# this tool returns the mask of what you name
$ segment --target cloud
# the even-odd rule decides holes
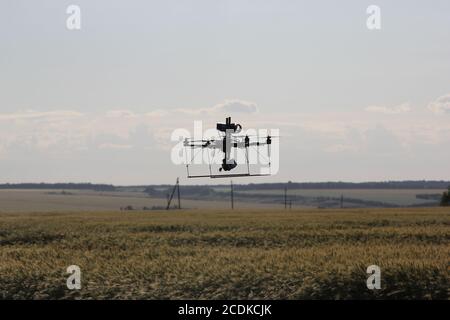
[[[254,113],[258,112],[258,108],[256,104],[253,102],[245,101],[236,99],[232,99],[230,100],[226,100],[222,103],[218,104],[213,107],[212,106],[212,110],[221,112],[230,113],[228,112],[239,113]]]
[[[427,108],[431,111],[437,114],[450,113],[450,93],[446,95],[442,96],[437,99],[434,101],[428,104]]]
[[[133,112],[129,110],[111,110],[106,113],[106,116],[112,118],[132,118],[136,116],[137,115]]]
[[[13,113],[6,113],[0,114],[0,120],[6,120],[10,121],[19,120],[60,120],[73,118],[77,118],[83,116],[83,114],[75,111],[65,110],[59,110],[43,112],[39,112],[31,110],[26,110],[28,111]]]
[[[180,109],[177,109],[177,111],[189,114],[209,114],[228,113],[226,114],[233,113],[242,113],[249,114],[258,112],[257,104],[253,102],[236,99],[228,99],[223,102],[208,108],[196,108],[188,109],[184,108]]]
[[[374,113],[391,114],[399,114],[406,113],[411,111],[409,104],[404,104],[392,107],[380,106],[369,106],[365,108],[365,111]]]
[[[160,118],[168,115],[169,112],[168,112],[164,110],[159,109],[157,110],[145,113],[145,116],[150,117],[156,118]]]
[[[215,123],[222,120],[222,112],[233,117],[243,125],[244,129],[280,129],[282,137],[292,136],[303,141],[303,145],[315,143],[317,148],[332,153],[342,153],[356,151],[367,152],[364,146],[375,140],[393,139],[387,135],[376,134],[367,130],[381,124],[391,135],[395,136],[401,146],[412,149],[418,143],[438,145],[448,141],[450,123],[443,117],[437,118],[424,108],[415,112],[406,112],[411,109],[405,104],[391,108],[371,106],[358,112],[282,113],[278,112],[266,113],[259,113],[257,103],[234,99],[229,99],[208,108],[186,109],[191,113],[182,113],[175,109],[151,109],[140,112],[130,109],[114,109],[103,112],[86,112],[82,114],[76,111],[66,110],[58,110],[42,112],[30,111],[0,114],[0,150],[3,155],[19,147],[34,151],[75,154],[82,150],[94,149],[100,152],[115,149],[126,149],[141,150],[145,149],[168,150],[173,146],[170,140],[171,132],[178,128],[184,128],[192,133],[194,121],[201,119],[203,124],[203,130],[214,129]],[[394,114],[405,113],[400,117],[375,117],[371,112],[386,114]],[[237,115],[229,114],[233,112],[241,112]],[[441,105],[444,99],[437,99]]]
[[[139,178],[142,171],[157,175],[178,170],[170,161],[170,155],[174,142],[170,140],[172,131],[181,127],[193,134],[194,121],[202,120],[203,131],[215,128],[215,123],[223,120],[224,112],[243,125],[244,129],[280,129],[280,149],[289,170],[296,167],[292,164],[298,158],[315,165],[325,164],[334,169],[325,173],[330,174],[338,170],[353,158],[349,172],[353,172],[353,165],[364,173],[373,165],[377,166],[381,157],[383,161],[388,158],[392,161],[403,159],[409,163],[416,160],[417,169],[427,156],[422,150],[444,150],[450,139],[450,123],[446,117],[437,117],[424,107],[408,113],[409,105],[403,105],[391,108],[377,107],[361,108],[357,111],[338,110],[318,112],[280,111],[274,109],[271,113],[259,112],[256,103],[233,99],[202,109],[188,109],[190,113],[182,113],[174,108],[162,109],[151,108],[143,110],[119,108],[108,111],[86,111],[82,114],[72,110],[27,111],[11,113],[0,113],[0,156],[2,163],[10,163],[12,168],[16,168],[17,178],[24,178],[22,171],[27,173],[31,165],[35,169],[35,156],[40,158],[44,166],[49,168],[61,165],[92,175],[93,180],[104,179],[98,172],[115,177],[117,167],[129,167],[131,174],[125,179],[132,179],[133,174]],[[439,97],[433,105],[439,106],[438,110],[447,110],[445,99]],[[317,179],[326,179],[322,169],[316,169]],[[42,171],[42,176],[46,179],[53,174],[49,169],[49,173]],[[149,160],[155,171],[148,171]],[[59,179],[65,178],[64,173],[57,173]],[[39,174],[37,169],[31,173]]]

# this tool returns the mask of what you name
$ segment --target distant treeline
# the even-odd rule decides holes
[[[281,190],[286,187],[289,189],[437,189],[446,190],[450,185],[450,181],[424,181],[397,181],[352,183],[348,182],[308,182],[301,183],[293,182],[282,183],[242,184],[234,184],[235,191],[256,190]],[[126,190],[143,191],[150,194],[156,194],[165,193],[167,189],[174,188],[170,185],[128,186],[127,187],[104,184],[80,183],[25,183],[13,184],[7,183],[5,184],[0,184],[0,189],[41,189],[84,190],[107,191],[117,191]],[[183,182],[181,188],[187,193],[208,195],[210,193],[214,193],[214,188],[228,188],[229,184],[219,185],[183,185]]]
[[[375,182],[363,182],[359,183],[343,182],[318,182],[316,183],[312,182],[298,183],[294,182],[280,183],[256,184],[240,185],[236,185],[233,187],[237,190],[259,190],[282,189],[286,187],[289,189],[447,189],[450,184],[450,181],[424,181],[397,181]]]
[[[80,190],[84,190],[105,191],[114,191],[117,189],[112,185],[101,184],[81,183],[26,183],[12,184],[6,183],[8,184],[0,184],[0,189],[47,189]]]
[[[295,182],[279,183],[248,184],[244,185],[234,184],[234,191],[261,190],[282,190],[286,187],[289,189],[435,189],[446,190],[450,184],[450,181],[427,181],[397,181],[375,182],[364,182],[360,183],[342,182],[313,182],[297,183]],[[181,188],[184,192],[184,194],[198,194],[207,195],[215,192],[214,189],[228,189],[230,185],[182,185]],[[165,193],[167,189],[171,189],[173,187],[169,185],[152,185],[145,188],[144,192],[154,195]]]
[[[201,196],[205,196],[211,197],[219,194],[215,191],[213,186],[199,185],[193,186],[185,185],[181,185],[180,188],[181,194],[184,196],[193,196],[197,197]],[[150,196],[157,197],[166,197],[167,193],[169,193],[173,188],[173,186],[164,185],[162,186],[150,186],[145,188],[144,192]]]

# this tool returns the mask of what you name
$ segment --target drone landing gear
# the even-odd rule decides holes
[[[226,171],[230,171],[236,167],[237,166],[237,162],[233,159],[229,160],[223,159],[222,163],[222,167],[220,169],[219,167],[219,172],[222,172],[222,170]]]

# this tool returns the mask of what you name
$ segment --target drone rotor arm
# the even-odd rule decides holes
[[[215,140],[191,140],[185,139],[184,143],[184,147],[199,148],[215,148]]]

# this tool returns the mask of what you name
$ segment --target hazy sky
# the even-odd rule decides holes
[[[281,135],[280,173],[270,178],[243,179],[236,182],[307,181],[348,181],[422,179],[450,179],[450,1],[338,1],[236,0],[120,1],[104,0],[38,1],[2,0],[0,7],[0,182],[85,181],[124,184],[170,183],[179,175],[186,184],[185,167],[172,164],[170,133],[177,128],[193,129],[193,120],[203,120],[206,126],[213,127],[228,114],[247,128],[279,128]],[[73,3],[81,8],[81,30],[66,29],[67,7]],[[381,30],[367,30],[368,5],[378,5],[381,9]],[[209,180],[197,180],[189,182],[205,183]]]

